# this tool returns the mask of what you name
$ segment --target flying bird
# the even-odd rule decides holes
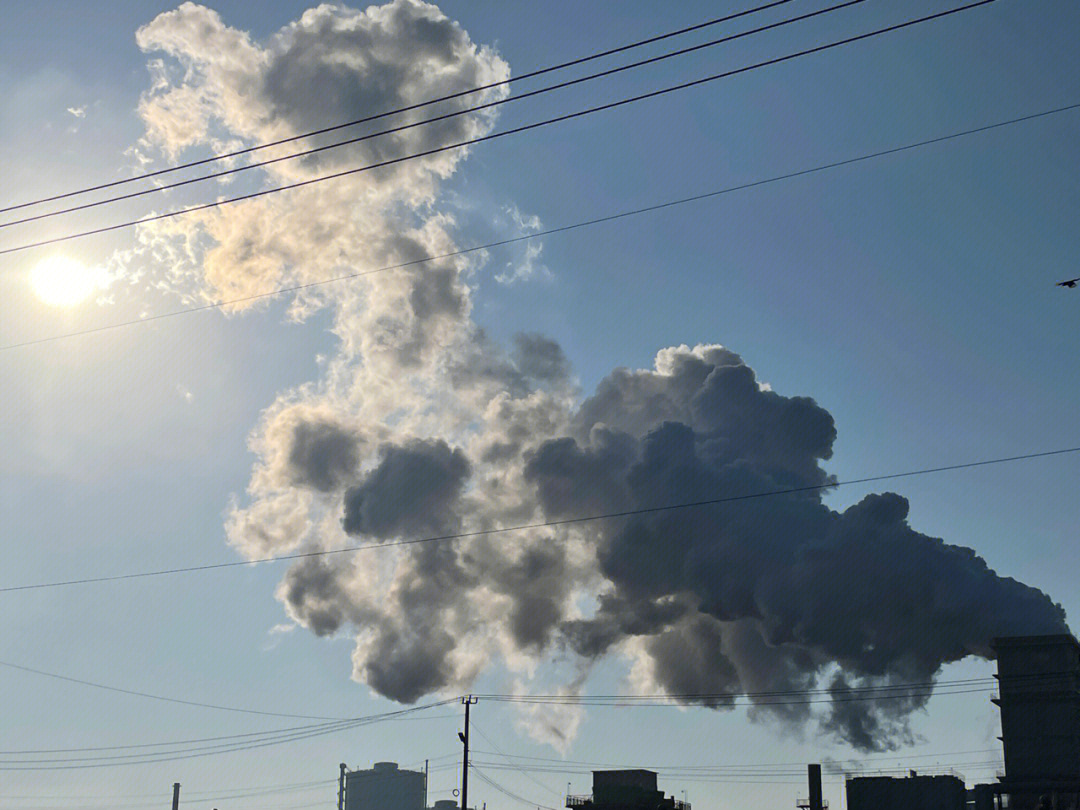
[[[1057,283],[1055,286],[1070,288],[1075,288],[1080,281],[1080,277],[1062,281]]]

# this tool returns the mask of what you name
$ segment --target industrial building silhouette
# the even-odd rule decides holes
[[[907,778],[880,777],[860,777],[847,780],[845,787],[848,810],[939,810],[965,810],[968,795],[963,780],[954,775],[919,775],[913,772]]]
[[[996,638],[991,644],[997,661],[998,698],[993,701],[1000,709],[1005,774],[995,783],[976,785],[968,791],[959,777],[946,775],[923,776],[912,773],[908,778],[862,777],[846,779],[845,787],[847,810],[1066,810],[1080,810],[1080,643],[1070,634]]]
[[[998,806],[1018,810],[1045,806],[1060,810],[1077,809],[1080,796],[1080,645],[1074,636],[1057,635],[998,638],[993,644],[997,659],[999,697],[994,702],[1000,707],[1005,775],[994,788]]]
[[[996,782],[976,785],[969,789],[957,775],[924,775],[911,771],[907,777],[865,776],[845,779],[846,810],[1080,810],[1080,642],[1070,634],[996,638],[991,644],[997,660],[998,697],[992,701],[999,707],[1005,770]],[[338,810],[428,810],[426,773],[399,769],[395,763],[379,762],[370,770],[349,772],[342,764]],[[588,796],[566,795],[568,810],[691,810],[689,805],[659,791],[656,771],[638,769],[593,771],[593,793]],[[822,795],[820,765],[808,765],[808,797],[797,801],[798,810],[828,810]],[[432,810],[457,810],[457,802],[443,799]]]
[[[426,810],[427,796],[427,777],[423,771],[412,771],[400,769],[396,762],[376,762],[372,769],[349,771],[343,763],[340,767],[339,810]]]
[[[649,770],[631,769],[627,770],[593,770],[593,792],[591,796],[566,796],[566,807],[572,810],[690,810],[689,804],[664,795],[657,787],[657,773]]]

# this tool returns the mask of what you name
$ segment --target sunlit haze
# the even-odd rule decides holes
[[[107,284],[108,276],[103,268],[88,266],[77,260],[63,255],[54,255],[42,260],[31,270],[29,280],[33,291],[41,301],[49,305],[59,307],[71,307],[84,301]]]

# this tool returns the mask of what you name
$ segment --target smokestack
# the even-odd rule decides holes
[[[821,764],[808,764],[809,809],[810,810],[823,810],[821,771]]]
[[[340,763],[339,789],[338,796],[338,810],[344,810],[344,800],[345,780],[347,769],[347,765],[344,763]]]
[[[173,793],[172,810],[178,810],[179,806],[180,783],[174,783],[173,788]]]

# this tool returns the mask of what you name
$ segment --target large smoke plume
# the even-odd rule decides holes
[[[891,493],[872,495],[840,513],[823,504],[821,489],[551,528],[307,559],[289,568],[276,594],[293,620],[318,635],[353,634],[353,676],[380,694],[407,703],[433,692],[465,689],[498,660],[525,687],[562,674],[569,694],[581,689],[591,665],[608,657],[630,661],[633,685],[721,709],[732,704],[722,694],[826,688],[839,699],[820,713],[802,705],[762,705],[755,711],[789,723],[813,722],[862,751],[888,748],[906,739],[908,716],[925,702],[925,691],[879,702],[842,699],[855,687],[932,681],[947,663],[988,654],[995,635],[1062,631],[1064,611],[1039,590],[993,572],[976,553],[911,529],[906,499]],[[559,344],[541,335],[521,335],[509,351],[494,344],[472,320],[470,278],[485,268],[458,258],[387,272],[295,298],[292,317],[331,307],[340,348],[319,380],[279,395],[250,439],[257,460],[247,492],[231,509],[227,525],[232,546],[248,556],[447,534],[825,484],[836,430],[832,416],[812,399],[774,393],[736,353],[716,345],[663,348],[651,370],[615,369],[583,398]],[[433,6],[414,0],[398,0],[363,12],[320,5],[261,45],[205,8],[187,3],[138,32],[142,48],[167,54],[153,63],[155,83],[141,104],[148,131],[139,149],[176,154],[188,146],[264,140],[414,102],[509,75],[506,64]],[[360,175],[141,231],[143,247],[128,257],[134,271],[150,256],[168,265],[160,281],[184,293],[228,298],[450,251],[455,246],[453,210],[439,197],[439,183],[459,168],[460,150],[404,164],[375,176]],[[491,130],[493,116],[471,117],[297,165],[271,168],[270,181],[424,149]],[[499,276],[516,284],[526,273]]]

